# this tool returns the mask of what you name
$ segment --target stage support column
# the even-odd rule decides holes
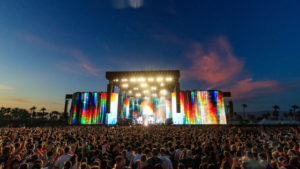
[[[67,124],[68,122],[69,114],[68,109],[69,105],[68,107],[69,103],[69,100],[73,98],[71,97],[74,96],[70,94],[66,94],[65,99],[65,104],[64,111],[63,115],[66,121]]]
[[[107,113],[110,113],[110,109],[111,99],[111,93],[112,85],[110,81],[109,84],[107,86],[107,98],[106,107]]]
[[[176,107],[177,113],[180,113],[180,84],[181,83],[177,82],[176,87]]]
[[[65,101],[64,113],[67,113],[68,112],[67,108],[68,110],[69,99],[66,98]]]

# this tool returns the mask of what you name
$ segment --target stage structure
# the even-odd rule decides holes
[[[163,124],[168,121],[179,125],[202,124],[227,124],[226,117],[225,106],[223,97],[230,97],[230,93],[216,90],[203,90],[181,91],[179,81],[180,74],[179,70],[169,70],[165,71],[139,71],[117,72],[107,72],[106,77],[109,82],[107,88],[107,92],[79,92],[66,96],[66,101],[72,97],[72,102],[69,117],[69,124],[105,124],[112,125],[117,124],[117,120],[128,119],[132,120],[136,124]]]

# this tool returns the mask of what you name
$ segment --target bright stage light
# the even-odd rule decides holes
[[[151,87],[151,90],[156,90],[158,88],[154,87]]]
[[[161,83],[161,87],[164,87],[164,83]]]
[[[130,94],[132,94],[132,91],[130,90],[127,92]]]
[[[167,77],[166,80],[167,81],[169,82],[173,80],[171,77]]]
[[[126,88],[130,85],[127,84],[123,84],[122,87]]]
[[[142,95],[140,93],[136,93],[136,97],[140,97]]]
[[[160,94],[165,95],[167,94],[167,90],[164,89],[160,91]]]
[[[123,82],[125,82],[129,81],[125,78],[120,80]]]
[[[153,77],[149,77],[148,80],[148,81],[153,82],[154,80],[154,78]]]
[[[146,83],[142,83],[141,86],[142,87],[147,87],[147,84]]]
[[[119,81],[119,79],[115,79],[112,81],[117,82]]]
[[[145,80],[145,78],[141,78],[143,77],[139,78],[138,79],[139,82],[144,82]]]
[[[162,77],[158,77],[157,80],[159,82],[163,81],[163,78]]]
[[[157,97],[157,94],[155,93],[152,94],[153,97]]]
[[[134,88],[132,89],[134,90],[138,90],[138,88],[136,87]]]
[[[143,91],[145,94],[150,93],[148,92],[150,91],[147,90]]]
[[[136,82],[136,78],[131,78],[130,81],[132,82]]]

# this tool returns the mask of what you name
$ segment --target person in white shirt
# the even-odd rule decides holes
[[[62,169],[64,166],[65,162],[69,161],[72,156],[70,153],[69,155],[70,151],[70,147],[66,147],[64,150],[64,154],[59,157],[55,164],[55,167],[59,167],[57,168]]]

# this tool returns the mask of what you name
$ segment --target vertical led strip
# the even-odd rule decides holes
[[[106,124],[113,125],[117,123],[118,106],[118,94],[116,93],[111,93],[111,104],[110,111],[111,111],[110,113],[106,113]]]

